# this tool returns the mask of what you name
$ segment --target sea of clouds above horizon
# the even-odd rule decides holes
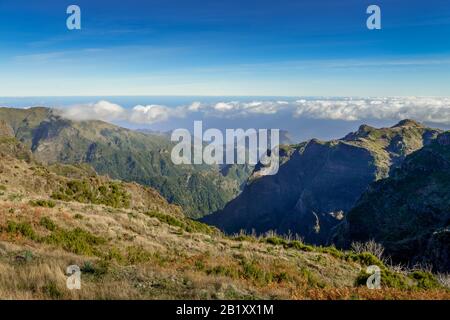
[[[299,142],[314,138],[325,140],[329,140],[343,137],[350,132],[354,132],[363,124],[375,127],[389,127],[405,119],[413,119],[427,126],[445,130],[450,130],[450,98],[446,97],[311,97],[229,97],[149,96],[123,96],[81,97],[36,97],[0,98],[0,105],[9,108],[27,108],[38,106],[52,108],[55,112],[68,119],[75,120],[102,120],[126,128],[134,130],[142,129],[148,132],[168,133],[175,129],[183,128],[193,132],[194,121],[202,120],[203,128],[216,128],[222,131],[229,129],[279,129],[285,131],[292,142]]]
[[[422,122],[450,125],[450,98],[430,97],[386,97],[382,98],[326,98],[282,100],[257,100],[248,102],[236,101],[226,101],[214,103],[203,103],[199,101],[173,107],[159,104],[137,105],[130,108],[126,108],[118,104],[105,100],[101,100],[97,102],[84,104],[77,104],[58,109],[62,116],[72,120],[101,120],[111,122],[120,121],[135,124],[148,125],[165,122],[174,119],[181,119],[191,117],[196,117],[200,119],[214,118],[231,119],[242,119],[263,116],[275,117],[282,114],[289,115],[293,118],[328,120],[355,121],[362,120],[395,120],[411,119]]]

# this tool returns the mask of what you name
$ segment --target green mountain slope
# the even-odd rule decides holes
[[[401,166],[388,178],[377,182],[371,185],[369,190],[362,196],[355,207],[348,214],[343,224],[339,226],[334,240],[341,245],[348,245],[350,241],[359,241],[373,239],[384,244],[388,253],[395,259],[402,262],[411,264],[418,263],[426,263],[433,264],[435,269],[448,272],[450,268],[450,131],[438,136],[435,141],[407,157]]]
[[[15,137],[31,149],[36,159],[47,164],[58,163],[74,164],[85,163],[89,164],[100,174],[109,176],[114,179],[133,181],[156,188],[165,197],[171,202],[182,206],[190,217],[198,217],[221,208],[239,192],[239,181],[222,176],[218,167],[204,166],[174,165],[170,158],[171,143],[167,136],[133,131],[100,121],[84,121],[78,122],[64,119],[51,110],[46,108],[14,109],[8,108],[0,108],[0,117],[14,132]]]
[[[434,275],[424,272],[397,273],[368,252],[340,251],[333,247],[328,248],[308,246],[300,242],[276,237],[226,237],[216,229],[185,217],[179,207],[170,204],[152,188],[99,176],[84,164],[75,166],[60,164],[46,166],[36,161],[30,151],[12,136],[0,134],[0,299],[106,299],[290,299],[450,299],[450,291],[440,284]],[[381,290],[370,290],[365,285],[367,274],[360,270],[376,263],[382,271]],[[67,289],[67,267],[77,265],[81,272],[81,290]]]
[[[342,139],[324,142],[315,139],[301,144],[281,147],[282,164],[276,176],[259,176],[256,169],[242,193],[222,210],[206,217],[202,221],[212,224],[230,233],[238,232],[242,229],[250,232],[254,229],[258,233],[275,230],[280,233],[292,232],[301,236],[309,243],[322,244],[327,242],[330,236],[330,232],[353,206],[371,182],[388,176],[391,169],[397,167],[407,155],[427,144],[438,134],[438,130],[430,129],[410,120],[405,120],[393,127],[377,129],[364,125],[357,131],[348,135]]]

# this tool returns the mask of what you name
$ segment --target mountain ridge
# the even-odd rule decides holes
[[[408,156],[400,167],[396,168],[390,177],[373,183],[348,214],[342,223],[336,227],[333,242],[343,247],[348,247],[351,241],[363,241],[372,239],[383,244],[387,252],[395,260],[409,265],[420,264],[431,264],[435,270],[446,272],[450,270],[450,152],[450,130],[441,134],[432,142]]]
[[[224,209],[205,217],[201,221],[214,225],[229,233],[238,232],[242,229],[250,232],[254,229],[259,234],[273,229],[280,233],[293,233],[303,237],[307,243],[324,244],[329,240],[331,229],[337,225],[342,217],[355,203],[371,182],[388,177],[390,172],[402,162],[405,156],[427,144],[442,131],[435,129],[427,128],[411,120],[405,120],[390,128],[375,128],[365,125],[360,126],[358,130],[341,139],[326,141],[314,139],[292,146],[283,146],[281,152],[281,166],[277,175],[252,178],[239,196],[227,204]],[[256,169],[252,176],[258,175]]]
[[[299,241],[270,236],[257,238],[251,236],[227,237],[218,230],[185,217],[179,207],[170,204],[153,189],[133,183],[128,183],[99,176],[86,165],[56,164],[49,166],[37,162],[30,150],[14,137],[0,135],[0,298],[7,299],[243,299],[345,299],[418,298],[449,299],[449,292],[434,275],[423,271],[399,273],[368,252],[340,251],[333,247],[328,248],[308,246]],[[382,287],[379,291],[365,288],[367,275],[360,270],[373,262],[383,269]],[[67,267],[79,266],[82,282],[82,290],[70,290],[67,286]],[[27,152],[30,158],[22,158],[22,152]]]
[[[81,163],[86,163],[92,166],[99,174],[108,175],[112,178],[127,181],[133,181],[156,188],[165,197],[170,201],[184,207],[186,213],[193,217],[198,217],[221,208],[239,192],[239,180],[222,175],[219,167],[185,165],[177,166],[172,163],[170,157],[170,151],[173,144],[167,136],[138,132],[98,120],[82,121],[74,121],[61,117],[58,112],[42,107],[26,109],[0,108],[0,119],[4,121],[13,129],[15,137],[30,148],[36,158],[41,162],[49,164],[56,163],[76,164]]]

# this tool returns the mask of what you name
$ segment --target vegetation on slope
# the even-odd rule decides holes
[[[258,234],[273,230],[283,234],[292,233],[301,235],[307,243],[320,244],[327,244],[334,228],[354,205],[371,182],[387,177],[391,169],[398,167],[407,155],[427,144],[435,138],[439,130],[427,128],[411,120],[406,120],[390,128],[374,128],[364,125],[356,131],[339,140],[325,141],[313,140],[290,146],[280,147],[281,165],[276,176],[262,176],[258,174],[259,165],[240,195],[228,203],[224,209],[205,217],[202,221],[216,226],[228,233],[233,233],[243,229],[250,232],[254,229]]]
[[[258,237],[243,234],[228,238],[216,229],[186,218],[177,207],[169,204],[153,190],[138,185],[112,181],[104,177],[80,176],[76,169],[61,170],[65,172],[77,171],[77,178],[58,175],[33,161],[27,162],[8,155],[1,155],[2,174],[0,178],[3,193],[0,197],[0,298],[13,299],[159,299],[163,298],[180,299],[259,299],[263,298],[314,299],[449,298],[449,291],[436,283],[433,274],[398,274],[369,253],[343,252],[333,248],[307,246],[300,241],[279,237],[274,234]],[[364,287],[361,272],[368,263],[381,265],[387,276],[381,290],[370,290]],[[112,200],[109,204],[110,194],[103,198],[97,186],[111,186],[120,184],[128,194],[129,204]],[[57,200],[49,197],[64,188],[74,181],[92,181],[94,185],[76,190],[69,199]],[[77,264],[81,270],[81,290],[69,290],[66,286],[66,267]],[[78,197],[80,193],[88,196]]]
[[[172,144],[167,136],[156,134],[149,134],[130,130],[99,121],[72,121],[62,118],[49,109],[45,108],[16,109],[6,108],[0,108],[0,117],[13,131],[16,138],[31,149],[34,155],[39,161],[56,166],[60,163],[76,165],[89,164],[97,173],[124,181],[135,182],[155,188],[167,199],[172,203],[182,206],[186,214],[192,217],[199,217],[222,208],[226,203],[237,195],[241,181],[232,175],[226,176],[222,175],[219,168],[214,166],[208,166],[174,165],[169,157]]]

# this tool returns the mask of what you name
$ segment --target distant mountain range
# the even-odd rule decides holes
[[[259,234],[273,229],[280,233],[292,233],[301,235],[308,243],[323,244],[328,242],[331,231],[354,205],[370,183],[388,177],[392,170],[400,165],[406,156],[428,144],[439,134],[439,130],[427,128],[411,120],[405,120],[390,128],[378,129],[363,125],[355,132],[349,134],[341,139],[329,141],[320,141],[315,139],[295,145],[283,146],[280,152],[282,164],[277,175],[258,177],[258,169],[252,175],[242,193],[222,210],[202,219],[206,222],[212,224],[230,233],[238,232],[242,229],[250,232],[254,230]]]
[[[44,163],[50,164],[57,163],[74,164],[85,163],[90,165],[100,174],[125,181],[132,181],[155,188],[167,199],[172,203],[182,206],[186,214],[192,217],[200,217],[208,213],[222,208],[225,204],[239,193],[239,185],[247,178],[248,174],[233,171],[233,176],[239,174],[239,179],[225,176],[218,166],[194,165],[174,165],[170,158],[170,151],[173,144],[170,140],[170,136],[158,133],[133,131],[100,121],[73,121],[63,118],[49,108],[38,107],[26,109],[0,108],[0,118],[18,140],[30,148],[35,158]]]
[[[99,174],[152,187],[171,203],[180,205],[187,216],[215,226],[230,234],[243,230],[260,234],[274,230],[281,234],[297,234],[307,243],[318,245],[335,245],[347,249],[353,241],[374,240],[383,244],[394,260],[409,264],[430,263],[436,270],[449,271],[450,179],[450,153],[449,132],[427,127],[412,120],[404,120],[389,128],[375,128],[366,125],[340,139],[328,141],[314,139],[293,145],[284,131],[281,135],[283,143],[280,148],[280,170],[275,176],[263,176],[263,166],[237,165],[207,166],[203,165],[174,165],[169,156],[173,145],[168,134],[133,131],[100,121],[71,121],[60,116],[51,109],[45,108],[16,109],[0,108],[0,136],[13,136],[21,145],[11,144],[17,157],[23,159],[33,158],[59,172],[67,169],[58,166],[68,164],[75,165],[72,174]]]

